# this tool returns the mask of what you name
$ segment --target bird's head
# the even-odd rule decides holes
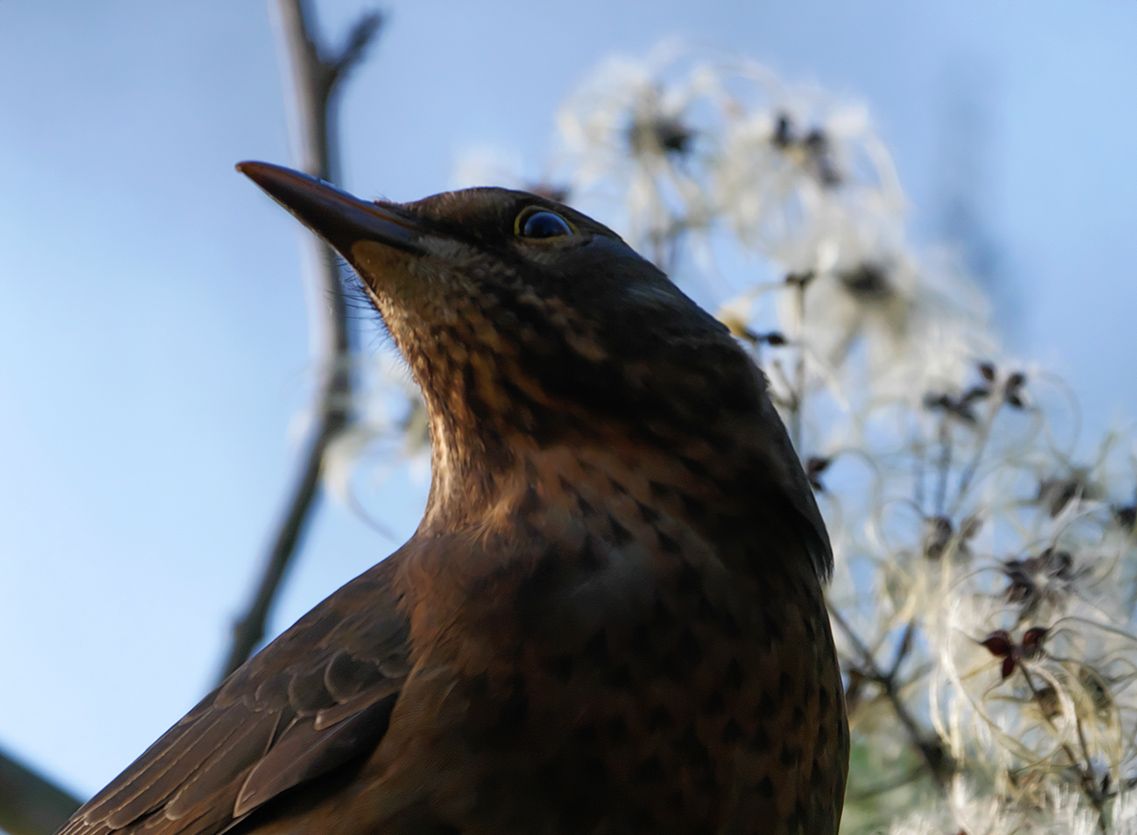
[[[618,442],[685,456],[693,467],[715,470],[706,457],[747,458],[761,453],[763,468],[799,489],[805,480],[765,391],[764,379],[727,330],[607,227],[564,205],[533,194],[497,188],[479,188],[441,194],[408,204],[362,201],[320,180],[278,166],[248,162],[237,167],[339,252],[355,269],[422,389],[430,418],[436,493],[441,477],[470,492],[496,472],[514,468],[519,452],[559,445],[610,446]],[[740,449],[739,438],[747,432],[758,435]],[[803,499],[816,514],[811,495]]]

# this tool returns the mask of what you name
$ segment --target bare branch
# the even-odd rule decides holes
[[[829,610],[832,622],[839,628],[861,660],[862,671],[866,678],[877,684],[906,732],[913,747],[923,760],[926,767],[940,789],[946,791],[956,767],[951,756],[938,739],[923,730],[901,697],[894,676],[895,670],[904,659],[899,652],[892,672],[886,674],[877,663],[874,654],[839,611],[831,606]],[[912,639],[907,634],[901,643],[901,647]]]
[[[344,76],[365,58],[367,49],[373,41],[385,20],[379,12],[373,11],[363,15],[351,29],[338,56],[333,62],[337,76]]]
[[[353,385],[351,366],[353,346],[338,262],[331,248],[312,235],[306,236],[315,284],[308,297],[313,331],[313,359],[321,374],[314,410],[313,426],[282,516],[275,530],[253,601],[233,629],[232,645],[222,673],[226,677],[241,665],[263,640],[267,619],[285,574],[295,554],[318,499],[321,473],[328,446],[352,421]],[[333,183],[339,180],[336,127],[336,94],[340,83],[361,60],[384,20],[378,12],[365,13],[352,28],[336,58],[324,58],[330,51],[320,44],[312,11],[307,0],[275,0],[280,23],[278,33],[295,101],[294,150],[300,169]]]
[[[81,804],[76,798],[27,766],[0,751],[0,829],[12,835],[49,835],[62,826]]]

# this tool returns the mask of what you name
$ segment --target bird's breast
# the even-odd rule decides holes
[[[604,815],[612,831],[711,832],[741,820],[781,822],[756,832],[790,832],[797,824],[833,818],[836,799],[807,809],[801,801],[813,785],[844,783],[835,746],[843,731],[840,686],[819,585],[810,573],[777,568],[805,563],[799,559],[771,559],[771,551],[798,545],[772,540],[751,544],[763,572],[742,572],[683,510],[701,498],[676,496],[676,472],[643,457],[565,453],[523,460],[516,485],[479,529],[448,536],[423,552],[415,569],[419,666],[403,697],[408,704],[435,704],[430,729],[415,727],[415,714],[393,716],[389,745],[402,736],[415,741],[436,780],[439,763],[479,761],[482,770],[457,772],[448,777],[454,813],[464,804],[480,808],[487,830],[517,825],[511,815],[559,826],[576,820],[579,829],[533,828],[525,831],[594,831]]]

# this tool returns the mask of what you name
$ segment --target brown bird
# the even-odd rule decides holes
[[[528,193],[488,188],[442,194],[411,204],[367,203],[300,173],[259,162],[238,167],[351,262],[422,389],[431,422],[432,484],[422,524],[403,548],[325,600],[226,680],[63,827],[65,834],[212,835],[216,833],[378,835],[624,835],[628,833],[836,833],[841,811],[849,746],[841,683],[822,591],[832,554],[817,506],[757,367],[725,329],[605,226],[561,204]]]

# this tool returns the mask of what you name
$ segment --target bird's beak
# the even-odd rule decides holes
[[[259,162],[241,162],[235,168],[251,179],[292,214],[350,260],[354,244],[366,241],[375,242],[414,254],[426,254],[422,242],[428,233],[412,219],[377,204],[361,200],[320,179],[280,166]]]

